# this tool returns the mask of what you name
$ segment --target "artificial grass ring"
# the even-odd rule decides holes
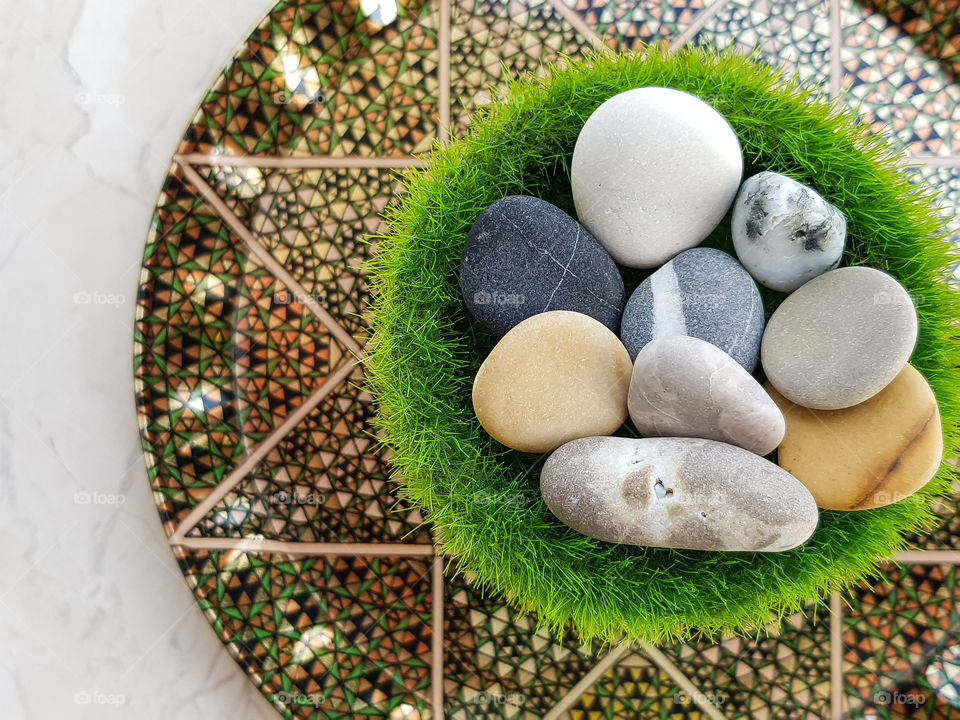
[[[756,632],[777,619],[823,602],[830,592],[847,588],[877,570],[877,563],[907,546],[906,533],[928,533],[936,524],[930,501],[949,490],[954,471],[946,464],[923,490],[900,503],[862,512],[821,511],[820,527],[806,544],[784,553],[699,552],[609,544],[577,533],[554,518],[537,491],[539,470],[544,458],[503,448],[483,431],[471,407],[473,375],[497,339],[472,319],[461,297],[458,275],[465,237],[481,211],[502,196],[523,193],[548,199],[575,217],[567,170],[582,123],[604,100],[627,89],[644,86],[670,86],[699,96],[721,113],[736,131],[744,152],[745,178],[763,169],[785,173],[813,187],[847,216],[849,240],[843,264],[874,266],[896,277],[918,301],[919,341],[911,361],[929,382],[940,404],[947,457],[956,457],[960,408],[957,378],[960,355],[953,322],[960,316],[960,297],[943,279],[951,263],[950,247],[931,192],[911,184],[897,164],[898,154],[884,139],[868,135],[853,114],[780,71],[734,52],[688,49],[672,54],[651,48],[635,56],[600,54],[547,69],[546,76],[512,80],[503,99],[475,117],[469,135],[425,157],[424,167],[405,173],[406,196],[385,211],[387,226],[369,268],[374,295],[367,384],[378,405],[376,423],[393,452],[392,465],[403,495],[433,524],[439,545],[483,588],[504,595],[515,608],[536,612],[540,625],[555,633],[571,625],[584,640],[664,642],[701,634]],[[731,251],[729,215],[703,244]],[[785,296],[764,290],[767,317]],[[643,276],[639,271],[623,270],[628,294]],[[618,434],[634,435],[626,424]]]

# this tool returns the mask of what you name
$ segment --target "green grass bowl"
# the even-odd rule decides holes
[[[960,407],[957,369],[960,358],[954,323],[960,315],[960,297],[945,280],[953,256],[932,192],[911,182],[898,162],[900,154],[886,139],[869,135],[854,115],[795,78],[741,53],[690,48],[673,54],[651,48],[635,56],[601,53],[546,69],[542,76],[513,79],[496,102],[475,115],[468,136],[432,151],[420,167],[402,174],[407,193],[384,211],[387,225],[368,268],[373,294],[369,353],[365,359],[369,389],[377,403],[376,425],[393,453],[392,466],[402,497],[422,510],[443,552],[482,589],[502,595],[517,609],[535,612],[540,626],[554,633],[572,627],[585,641],[658,643],[688,639],[692,635],[755,634],[789,614],[821,607],[831,591],[842,590],[877,571],[879,561],[907,547],[907,533],[927,533],[937,524],[931,501],[949,493],[954,471],[947,464],[921,492],[899,503],[862,512],[821,511],[820,525],[808,543],[784,553],[704,552],[616,545],[586,537],[565,526],[550,513],[539,495],[539,471],[545,457],[509,450],[488,436],[474,415],[470,395],[475,372],[497,339],[472,319],[461,296],[458,274],[466,234],[481,211],[502,196],[521,193],[544,197],[574,215],[568,170],[577,135],[590,113],[612,95],[640,86],[667,86],[690,92],[708,102],[730,122],[743,148],[746,177],[764,168],[786,174],[814,187],[843,212],[849,223],[844,265],[865,264],[891,273],[918,299],[919,341],[911,361],[932,385],[942,412],[947,458],[956,456]],[[703,244],[732,251],[728,216]],[[628,294],[645,274],[623,269]],[[767,317],[785,295],[765,291]],[[636,436],[626,423],[617,434]]]

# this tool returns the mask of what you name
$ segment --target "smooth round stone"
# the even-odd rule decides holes
[[[714,344],[732,357],[747,370],[752,372],[757,363],[764,326],[764,310],[759,290],[751,277],[733,256],[712,248],[695,248],[682,253],[653,273],[636,288],[626,304],[621,323],[620,337],[633,359],[653,338],[682,335],[693,336]]]
[[[838,266],[842,257],[846,235],[846,221],[841,212],[812,189],[791,178],[774,172],[764,171],[747,179],[743,184],[734,204],[732,220],[732,234],[735,250],[741,263],[760,284],[777,291],[792,292],[813,278]]]
[[[497,441],[516,450],[537,453],[549,452],[567,441],[585,436],[610,434],[619,428],[627,417],[626,400],[631,370],[630,358],[617,336],[593,318],[572,311],[549,311],[524,320],[504,335],[481,365],[474,382],[472,395],[474,410],[482,426]]]
[[[812,495],[797,479],[776,465],[744,449],[711,440],[688,438],[650,438],[588,437],[566,443],[549,456],[541,471],[541,492],[546,504],[557,518],[582,534],[613,543],[698,550],[737,551],[785,551],[806,542],[818,524],[818,510]]]
[[[476,319],[497,335],[502,335],[519,322],[538,313],[554,310],[571,310],[591,316],[617,333],[625,299],[623,281],[614,261],[600,243],[574,219],[549,202],[530,196],[508,196],[492,204],[479,215],[466,240],[461,267],[460,282],[465,302]]]
[[[783,414],[752,375],[719,348],[699,338],[676,336],[655,339],[642,349],[635,360],[628,396],[629,415],[639,433],[644,436],[705,438],[737,445],[759,455],[765,455],[773,451],[783,438],[785,429]]]
[[[893,277],[873,268],[859,266],[835,269],[815,278],[786,298],[769,320],[761,345],[762,366],[768,379],[783,396],[797,404],[816,409],[841,409],[863,402],[882,390],[903,368],[912,354],[917,338],[917,315],[910,295]]]
[[[924,486],[936,473],[942,461],[943,439],[940,415],[935,396],[923,376],[912,365],[907,365],[891,383],[867,401],[849,408],[837,410],[813,410],[792,403],[768,385],[769,392],[786,417],[786,435],[779,449],[779,464],[806,485],[822,508],[837,510],[860,510],[878,507],[903,500]]]
[[[656,267],[683,250],[699,244],[717,226],[729,208],[740,184],[743,162],[739,140],[727,121],[705,102],[683,91],[660,87],[645,87],[628,90],[605,101],[590,115],[577,138],[571,166],[571,183],[578,219],[599,239],[617,262],[630,267]]]

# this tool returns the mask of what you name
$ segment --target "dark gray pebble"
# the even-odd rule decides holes
[[[473,316],[495,334],[502,335],[515,325],[533,315],[552,310],[565,310],[579,312],[594,318],[616,333],[619,329],[625,298],[624,285],[616,264],[597,239],[574,219],[550,203],[535,197],[518,195],[505,197],[489,206],[476,220],[466,240],[460,275],[460,281],[464,299]]]

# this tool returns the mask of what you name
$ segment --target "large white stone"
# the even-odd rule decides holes
[[[579,219],[603,244],[619,264],[641,268],[659,266],[677,254],[700,243],[720,223],[737,193],[742,174],[742,153],[736,134],[723,117],[708,104],[688,93],[671,88],[645,87],[625,91],[605,101],[590,115],[580,133],[574,150],[571,173],[572,191]]]

